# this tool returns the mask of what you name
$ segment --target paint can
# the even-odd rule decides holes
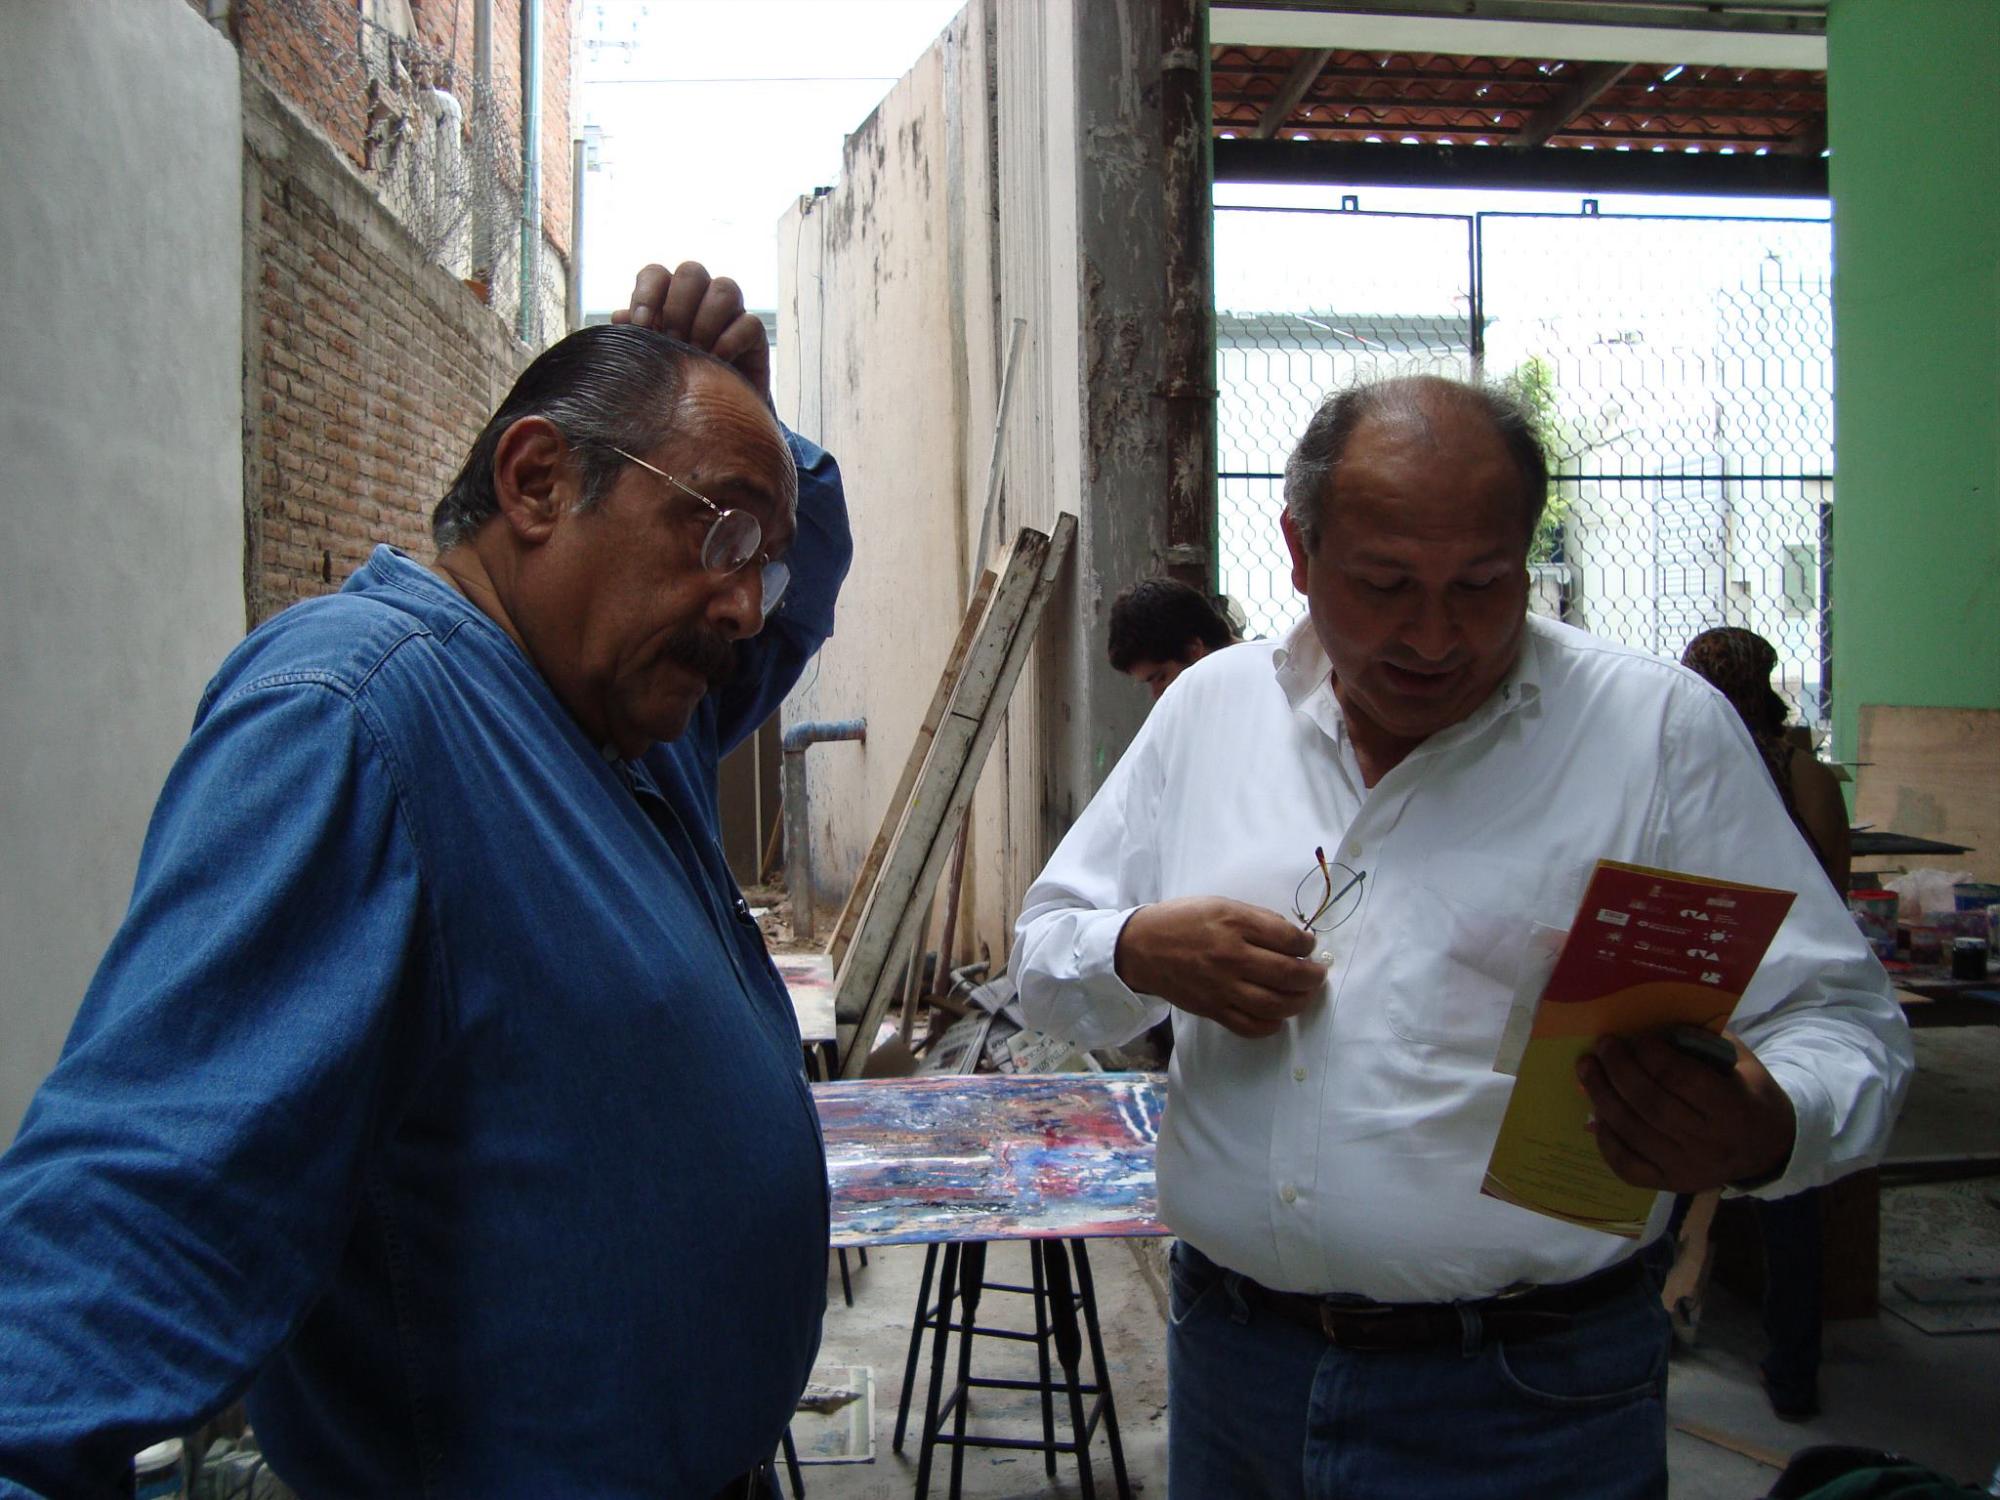
[[[1980,882],[1962,882],[1953,887],[1954,906],[1957,911],[1984,911],[1990,906],[2000,903],[2000,884]]]
[[[1895,958],[1897,949],[1897,920],[1898,898],[1895,893],[1884,890],[1862,890],[1851,892],[1848,897],[1850,910],[1864,939],[1878,958],[1886,962]]]
[[[1990,949],[2000,949],[2000,884],[1981,882],[1964,882],[1953,887],[1954,905],[1959,913],[1977,913],[1984,917],[1983,926],[1976,924],[1961,926],[1960,935],[1985,936]]]
[[[183,1445],[181,1439],[171,1438],[143,1450],[134,1459],[134,1500],[180,1500],[184,1493],[182,1471]]]
[[[1986,977],[1989,948],[1985,939],[1972,937],[1960,937],[1953,941],[1951,967],[1952,978],[1960,980],[1981,980]]]
[[[1911,923],[1906,929],[1909,937],[1909,959],[1913,965],[1934,967],[1947,963],[1949,956],[1949,940],[1941,926],[1931,922]]]

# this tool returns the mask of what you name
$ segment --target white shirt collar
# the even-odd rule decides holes
[[[1308,615],[1301,618],[1272,649],[1273,670],[1290,707],[1298,712],[1317,691],[1326,687],[1334,716],[1341,717],[1337,698],[1330,691],[1331,664]],[[1541,660],[1544,628],[1537,617],[1530,615],[1524,631],[1521,648],[1510,672],[1493,694],[1461,724],[1482,724],[1534,701],[1540,696],[1543,667]]]

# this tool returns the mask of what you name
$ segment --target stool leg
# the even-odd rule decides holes
[[[945,1246],[940,1274],[938,1316],[932,1351],[928,1396],[921,1429],[919,1466],[915,1492],[916,1500],[926,1500],[937,1431],[947,1340],[961,1247],[954,1242]]]
[[[1043,1241],[1030,1240],[1030,1249],[1036,1344],[1043,1430],[1045,1471],[1053,1479],[1057,1472],[1054,1427],[1053,1384],[1050,1377],[1048,1295],[1045,1279]]]
[[[930,1312],[928,1302],[940,1247],[933,1243],[926,1247],[926,1257],[922,1273],[916,1313],[912,1328],[891,1450],[902,1453],[924,1329],[930,1326]]]
[[[845,1249],[841,1249],[836,1252],[840,1272],[844,1305],[851,1308],[853,1304],[853,1299],[848,1262]]]
[[[954,1408],[954,1437],[949,1494],[950,1500],[960,1500],[965,1446],[964,1442],[970,1395],[970,1364],[972,1349],[972,1332],[981,1298],[987,1246],[983,1241],[966,1245],[961,1261],[960,1296],[960,1316],[962,1323],[957,1370],[957,1396]]]
[[[1076,1272],[1081,1295],[1082,1308],[1098,1385],[1102,1394],[1104,1417],[1117,1493],[1121,1500],[1132,1500],[1116,1417],[1110,1378],[1102,1341],[1094,1293],[1094,1282],[1089,1266],[1085,1242],[1078,1238],[1073,1242]]]
[[[1080,1386],[1081,1339],[1076,1314],[1076,1303],[1065,1246],[1061,1240],[1046,1240],[1044,1260],[1050,1295],[1050,1308],[1057,1354],[1064,1373],[1077,1452],[1080,1490],[1084,1500],[1094,1500],[1094,1485],[1086,1436],[1087,1430]]]
[[[792,1493],[793,1500],[802,1500],[803,1492],[802,1472],[791,1429],[788,1425],[784,1433],[782,1444],[782,1451]]]

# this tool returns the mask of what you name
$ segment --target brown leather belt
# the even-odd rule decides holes
[[[1487,1341],[1521,1341],[1566,1329],[1574,1315],[1608,1301],[1640,1283],[1644,1273],[1641,1257],[1635,1255],[1609,1268],[1573,1282],[1539,1287],[1465,1303],[1379,1303],[1275,1291],[1243,1277],[1245,1300],[1319,1332],[1334,1346],[1353,1351],[1396,1352],[1460,1343],[1467,1337],[1468,1314],[1475,1318],[1480,1338]]]

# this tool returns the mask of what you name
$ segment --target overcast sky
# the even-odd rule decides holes
[[[584,302],[592,312],[624,305],[635,270],[646,261],[696,259],[740,281],[752,308],[774,309],[777,295],[776,223],[795,198],[838,180],[844,141],[956,15],[963,0],[584,0],[577,14],[580,119],[600,132],[599,169],[586,177]],[[1226,308],[1329,304],[1293,281],[1323,281],[1337,263],[1312,256],[1269,221],[1253,235],[1219,229],[1218,300]],[[1576,213],[1584,194],[1480,194],[1375,188],[1359,190],[1364,209],[1455,214],[1498,208],[1528,212]],[[1825,201],[1694,200],[1597,194],[1601,212],[1825,217]],[[1217,203],[1336,208],[1343,189],[1222,185]],[[1376,277],[1433,280],[1438,269],[1422,253],[1372,268]]]
[[[775,224],[794,199],[838,180],[842,144],[955,16],[964,0],[584,0],[575,18],[579,65],[578,118],[602,131],[600,167],[585,180],[584,302],[587,310],[603,311],[625,304],[635,269],[648,261],[697,260],[740,281],[752,308],[772,309],[777,295]]]

